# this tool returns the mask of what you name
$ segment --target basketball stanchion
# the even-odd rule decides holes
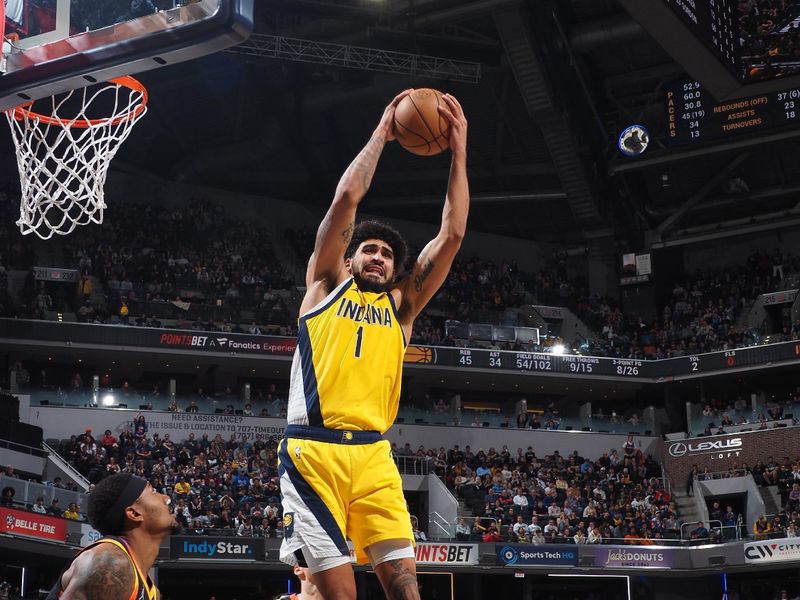
[[[6,111],[16,149],[22,194],[18,224],[23,235],[33,233],[45,240],[56,234],[65,235],[73,231],[76,226],[103,222],[104,200],[104,187],[110,162],[135,125],[146,112],[148,99],[146,88],[134,78],[125,76],[103,83],[28,103]],[[98,118],[96,113],[109,115]]]

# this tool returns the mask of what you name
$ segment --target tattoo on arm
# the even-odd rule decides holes
[[[403,564],[403,560],[392,560],[387,562],[391,568],[388,585],[388,596],[389,600],[419,600],[419,590],[415,574],[407,569]]]
[[[348,245],[352,238],[355,223],[351,222],[346,229],[342,231],[342,236],[344,245]]]
[[[365,193],[369,187],[384,145],[386,140],[382,137],[373,135],[363,149],[348,167],[343,177],[344,178],[352,177],[362,185]]]
[[[419,273],[414,277],[414,282],[415,288],[418,293],[422,291],[424,282],[430,274],[434,266],[430,259],[426,259],[426,261]]]
[[[69,600],[127,600],[133,590],[135,585],[133,568],[127,556],[109,552],[98,553],[92,562],[74,576],[62,598]]]

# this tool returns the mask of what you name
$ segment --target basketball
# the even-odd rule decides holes
[[[397,140],[404,149],[421,156],[432,156],[438,154],[449,148],[449,121],[438,110],[438,106],[444,103],[441,92],[427,87],[414,90],[399,102],[395,112],[394,132]]]

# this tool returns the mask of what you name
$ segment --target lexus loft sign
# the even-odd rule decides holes
[[[676,442],[670,445],[668,449],[669,455],[675,458],[680,458],[686,456],[693,456],[712,455],[711,459],[719,459],[739,456],[743,443],[742,438],[733,438],[718,440],[711,440],[696,442],[689,441],[681,442]]]

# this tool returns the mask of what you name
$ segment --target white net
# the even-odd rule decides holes
[[[78,226],[92,223],[101,224],[105,207],[104,188],[109,164],[135,124],[146,113],[147,95],[141,84],[131,78],[121,78],[92,87],[72,91],[6,112],[16,148],[22,195],[18,225],[23,235],[33,233],[46,240],[56,234],[67,235]],[[99,119],[92,114],[106,115]]]

